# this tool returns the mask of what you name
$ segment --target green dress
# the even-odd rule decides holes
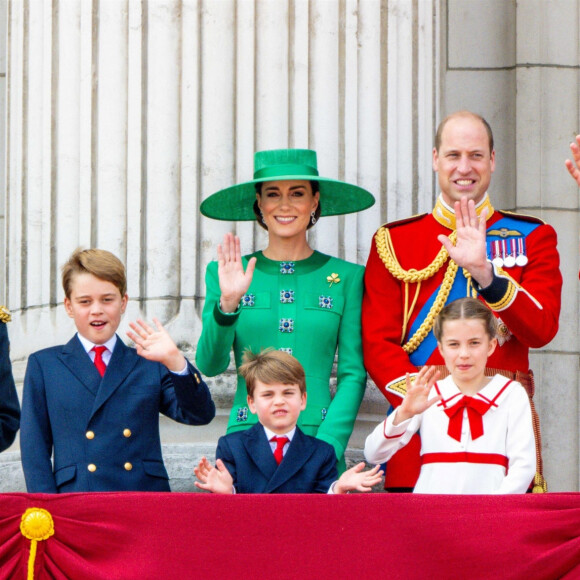
[[[219,307],[220,292],[216,261],[209,264],[206,273],[206,300],[203,312],[203,327],[196,355],[196,365],[205,376],[214,376],[226,371],[230,361],[230,351],[233,345],[236,368],[240,366],[244,349],[249,348],[255,352],[267,347],[285,350],[297,358],[305,369],[308,398],[306,409],[301,413],[298,424],[305,433],[326,441],[334,447],[337,457],[344,467],[343,457],[365,389],[366,373],[363,363],[361,336],[361,310],[364,267],[316,252],[306,259],[292,262],[273,261],[257,252],[243,258],[244,268],[251,257],[257,257],[256,267],[251,285],[234,314],[224,314]],[[245,380],[238,375],[237,389],[227,429],[228,433],[248,428],[257,422],[257,417],[248,410]],[[332,399],[330,391],[330,377],[338,348],[336,393]]]

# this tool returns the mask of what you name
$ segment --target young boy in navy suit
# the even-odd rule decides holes
[[[13,442],[19,427],[20,419],[20,407],[13,377],[11,363],[9,356],[9,341],[6,324],[10,319],[10,313],[2,306],[0,306],[0,452],[8,448]]]
[[[216,453],[216,468],[204,456],[194,471],[200,482],[196,482],[196,487],[216,493],[345,493],[352,490],[367,491],[381,481],[382,475],[378,466],[363,473],[364,463],[360,463],[347,471],[337,480],[336,454],[332,446],[323,441],[304,434],[296,425],[300,413],[306,406],[306,393],[305,374],[302,366],[294,357],[284,352],[269,349],[257,354],[246,351],[243,364],[238,370],[246,381],[248,406],[252,412],[257,414],[259,422],[247,430],[232,433],[220,438]]]
[[[29,357],[24,384],[21,430],[21,456],[28,491],[49,493],[99,491],[171,491],[162,457],[159,429],[159,412],[181,423],[196,425],[209,423],[215,415],[215,407],[208,389],[198,372],[183,356],[159,321],[154,318],[155,329],[141,320],[130,324],[133,331],[126,334],[136,343],[136,349],[127,347],[116,334],[128,301],[125,268],[118,258],[103,249],[76,250],[62,269],[62,281],[65,294],[64,305],[68,314],[74,321],[78,332],[67,344],[38,351]]]

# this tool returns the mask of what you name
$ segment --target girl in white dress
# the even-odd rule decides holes
[[[489,377],[485,374],[487,359],[499,347],[496,335],[497,321],[493,313],[478,299],[462,298],[447,305],[435,320],[434,333],[449,376],[439,381],[440,372],[433,367],[422,367],[413,382],[407,375],[407,393],[401,405],[366,438],[365,457],[369,463],[384,463],[409,441],[414,433],[421,429],[421,473],[414,491],[418,493],[449,494],[484,494],[525,493],[536,471],[535,444],[530,403],[526,391],[519,383],[498,375]]]

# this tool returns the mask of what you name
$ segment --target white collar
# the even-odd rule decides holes
[[[96,345],[87,339],[77,332],[77,335],[86,352],[89,353]],[[109,340],[101,346],[104,346],[112,353],[117,341],[117,336],[115,333]]]
[[[263,426],[266,436],[269,442],[273,437],[287,437],[291,442],[293,438],[296,430],[296,426],[288,432],[284,434],[277,434],[268,429],[267,427]]]
[[[488,402],[494,402],[491,408],[497,407],[506,396],[510,389],[506,388],[511,381],[502,375],[496,374],[491,379],[487,385],[486,385],[477,393],[472,397]],[[437,405],[445,408],[452,407],[464,395],[455,384],[451,375],[436,383],[443,400]]]

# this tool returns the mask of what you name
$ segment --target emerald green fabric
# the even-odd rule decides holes
[[[363,364],[361,337],[361,310],[364,267],[316,252],[308,259],[294,262],[294,273],[281,274],[281,263],[264,258],[261,251],[243,258],[244,266],[253,255],[258,259],[252,283],[239,309],[235,314],[224,314],[219,308],[219,286],[216,261],[209,264],[206,273],[206,300],[203,312],[203,329],[197,349],[196,364],[205,376],[214,376],[226,371],[230,362],[230,352],[233,345],[236,367],[240,365],[245,347],[257,351],[267,347],[292,349],[292,354],[304,365],[308,396],[306,409],[301,413],[298,424],[305,433],[316,436],[332,445],[340,461],[343,457],[365,389],[366,373]],[[245,380],[238,375],[236,394],[227,429],[228,433],[247,428],[257,422],[257,417],[247,410]],[[330,390],[330,378],[337,348],[338,352],[336,394],[332,400]],[[284,333],[279,331],[280,319],[293,319],[294,332]],[[281,291],[294,290],[294,303],[281,303]],[[320,300],[331,302],[331,308],[320,306]],[[330,283],[333,275],[340,280]]]
[[[318,181],[322,216],[340,215],[360,211],[371,207],[375,202],[373,195],[359,186],[320,176],[317,167],[317,156],[315,151],[304,149],[283,149],[256,152],[254,158],[254,179],[250,181],[225,188],[211,195],[201,203],[200,212],[207,217],[220,220],[243,221],[252,221],[257,219],[252,209],[256,197],[255,184],[267,181],[310,180]]]

